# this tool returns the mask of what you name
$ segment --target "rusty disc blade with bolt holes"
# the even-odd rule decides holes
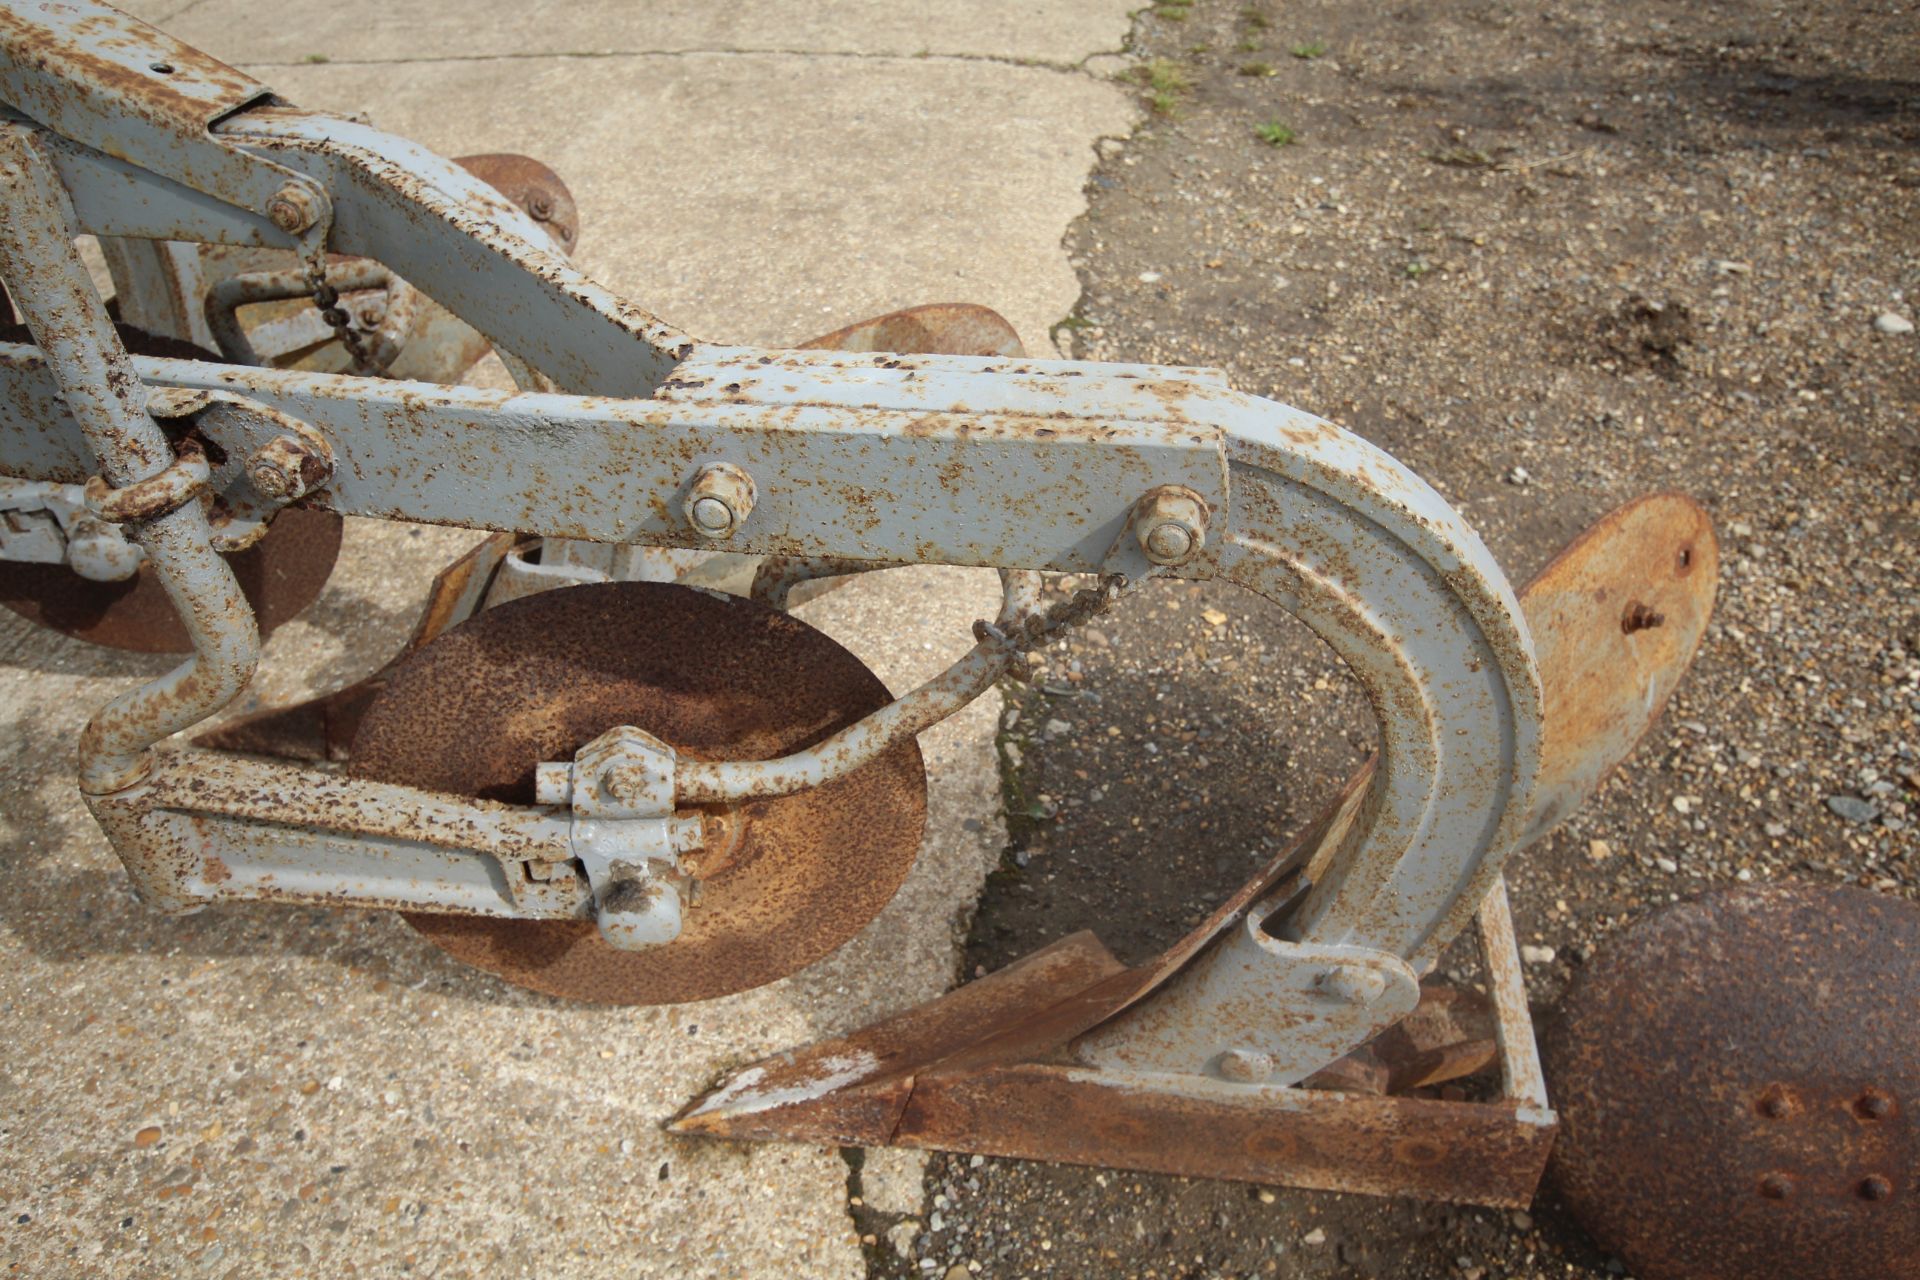
[[[1783,885],[1719,890],[1660,912],[1604,945],[1576,980],[1542,1046],[1551,1097],[1563,1120],[1551,1170],[1571,1210],[1602,1245],[1624,1257],[1641,1280],[1867,1280],[1915,1280],[1920,1270],[1920,978],[1920,907],[1848,886]]]
[[[890,702],[881,680],[838,643],[796,619],[750,601],[672,584],[624,582],[556,589],[489,609],[432,641],[399,666],[357,730],[349,767],[356,776],[478,798],[531,804],[535,763],[565,760],[608,728],[626,723],[652,733],[686,755],[707,759],[769,759],[804,749]],[[916,857],[926,817],[925,774],[917,742],[908,738],[845,777],[799,794],[745,802],[732,811],[728,846],[686,854],[696,880],[679,939],[660,947],[622,952],[603,943],[593,921],[520,920],[408,912],[409,923],[457,959],[530,989],[570,999],[615,1004],[675,1003],[721,996],[772,982],[826,955],[857,934],[891,899]]]
[[[164,654],[191,653],[193,644],[151,566],[144,562],[132,578],[114,583],[86,579],[64,565],[0,561],[0,606],[71,637],[123,651]],[[330,512],[290,508],[278,512],[259,542],[226,558],[253,609],[263,638],[304,611],[321,594],[336,560],[342,537],[342,518]],[[116,327],[128,352],[137,355],[216,362],[221,358],[186,341],[152,334],[125,324]],[[0,326],[0,341],[31,343],[34,339],[24,326]]]

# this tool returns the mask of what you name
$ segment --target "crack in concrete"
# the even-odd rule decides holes
[[[296,68],[320,66],[360,67],[405,66],[531,60],[712,57],[830,59],[916,63],[939,62],[972,62],[1103,78],[1086,67],[1095,58],[1128,57],[1126,49],[1093,51],[1073,63],[985,54],[920,52],[912,54],[877,53],[839,50],[704,48],[675,50],[609,50],[508,51],[499,53],[389,58],[332,58],[319,55],[297,60],[260,60],[241,63],[244,68]]]

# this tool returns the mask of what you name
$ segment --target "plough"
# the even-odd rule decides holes
[[[863,930],[907,875],[923,833],[926,783],[915,736],[1023,667],[1023,657],[1158,579],[1230,582],[1301,618],[1363,683],[1378,722],[1378,749],[1321,816],[1175,947],[1131,968],[1083,933],[878,1025],[739,1070],[670,1122],[685,1135],[938,1148],[1504,1205],[1530,1201],[1557,1125],[1538,1068],[1501,868],[1577,808],[1655,719],[1701,640],[1715,592],[1717,545],[1702,509],[1678,494],[1638,500],[1601,520],[1518,594],[1461,515],[1392,456],[1310,413],[1236,391],[1211,370],[1032,359],[990,311],[952,305],[898,314],[789,350],[702,344],[582,276],[568,262],[578,225],[557,178],[512,156],[450,162],[361,122],[299,109],[244,74],[97,3],[0,10],[0,270],[20,322],[0,345],[0,597],[35,620],[98,643],[188,654],[178,669],[99,708],[79,743],[79,788],[147,905],[172,913],[252,900],[395,910],[459,960],[564,999],[649,1004],[716,998],[792,974]],[[348,515],[494,531],[437,580],[408,651],[373,679],[308,703],[210,724],[250,683],[264,635],[320,592]],[[997,568],[1004,601],[943,674],[898,698],[847,651],[785,610],[815,584],[879,567],[934,563]],[[1484,954],[1485,1001],[1435,980],[1437,958],[1472,923]],[[457,385],[489,346],[516,379],[512,392]],[[75,237],[97,236],[114,288],[107,304]],[[1498,1081],[1470,1094],[1437,1085],[1498,1066]],[[1043,591],[1044,574],[1078,578],[1070,595]]]

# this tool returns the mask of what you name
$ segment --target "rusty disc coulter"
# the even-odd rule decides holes
[[[806,748],[885,705],[891,697],[880,680],[841,645],[798,620],[755,603],[673,584],[629,582],[581,586],[535,595],[488,610],[436,639],[399,666],[359,727],[349,767],[356,776],[472,797],[531,805],[536,762],[566,759],[608,728],[629,724],[661,738],[683,755],[710,760],[768,759]],[[708,815],[709,844],[687,858],[694,883],[681,936],[668,945],[624,952],[603,942],[593,920],[520,920],[410,912],[408,922],[458,960],[549,995],[608,1004],[679,1003],[743,991],[793,973],[841,946],[876,916],[902,883],[917,853],[926,817],[925,775],[918,744],[909,738],[838,781],[792,795],[756,800]]]
[[[1562,1125],[1552,1172],[1569,1206],[1600,1242],[1623,1255],[1643,1280],[1744,1280],[1765,1275],[1810,1280],[1910,1280],[1920,1276],[1920,1134],[1913,1117],[1920,1090],[1920,911],[1913,904],[1844,886],[1783,885],[1716,891],[1640,922],[1597,955],[1564,999],[1561,1021],[1542,1046]]]

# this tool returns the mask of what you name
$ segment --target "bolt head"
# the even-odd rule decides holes
[[[324,445],[315,447],[290,435],[281,435],[265,443],[248,458],[246,468],[249,481],[261,495],[276,502],[292,502],[324,484],[331,475],[332,461]]]
[[[1153,564],[1172,567],[1185,563],[1202,549],[1206,539],[1207,511],[1200,499],[1190,491],[1177,486],[1163,486],[1150,491],[1136,504],[1132,525],[1143,554]]]
[[[248,471],[249,479],[255,489],[268,498],[280,501],[290,500],[295,496],[296,478],[278,463],[267,460],[257,460],[250,464]]]
[[[695,532],[704,537],[717,540],[731,537],[748,518],[756,501],[756,488],[752,477],[739,467],[723,462],[705,466],[695,475],[686,495],[683,511],[689,524]]]
[[[1144,548],[1150,560],[1162,564],[1176,564],[1191,556],[1193,549],[1193,530],[1177,522],[1167,521],[1156,525],[1148,532]]]
[[[603,776],[602,785],[609,798],[623,805],[638,805],[650,795],[652,788],[652,776],[645,766],[634,764],[624,764],[610,767]]]
[[[1884,1201],[1893,1195],[1893,1187],[1891,1181],[1885,1176],[1878,1174],[1871,1174],[1862,1179],[1858,1185],[1858,1193],[1863,1199],[1871,1201]]]
[[[1257,1049],[1233,1048],[1223,1052],[1216,1061],[1217,1069],[1223,1078],[1238,1083],[1255,1084],[1263,1082],[1272,1075],[1274,1064],[1270,1055]]]
[[[1323,973],[1318,983],[1320,990],[1330,997],[1361,1006],[1370,1005],[1385,992],[1386,978],[1376,970],[1356,965],[1343,965]]]
[[[268,218],[279,229],[289,234],[297,234],[311,227],[317,217],[311,193],[299,184],[289,183],[279,189],[270,200],[267,209]]]
[[[1773,1172],[1762,1176],[1759,1185],[1759,1192],[1765,1198],[1773,1200],[1784,1200],[1791,1196],[1794,1190],[1794,1181],[1784,1173]]]
[[[724,533],[734,525],[734,514],[722,499],[711,496],[696,498],[691,507],[692,524],[703,533],[715,534]]]

